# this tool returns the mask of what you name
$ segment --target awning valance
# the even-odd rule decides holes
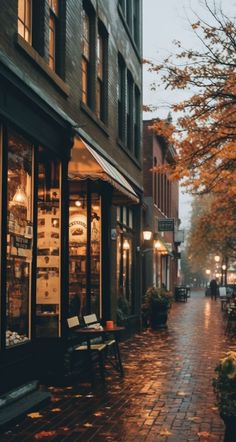
[[[89,145],[85,141],[80,138],[76,138],[71,153],[71,161],[69,162],[68,175],[70,180],[84,180],[88,179],[95,180],[99,179],[110,183],[118,193],[127,196],[130,202],[138,204],[139,200],[138,196],[125,177],[110,163]]]

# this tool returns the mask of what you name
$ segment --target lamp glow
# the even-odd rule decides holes
[[[144,230],[143,233],[143,239],[148,241],[149,240],[151,239],[152,235],[152,231],[150,230]]]
[[[128,242],[126,238],[123,244],[123,249],[125,250],[129,250],[130,248],[129,242]]]

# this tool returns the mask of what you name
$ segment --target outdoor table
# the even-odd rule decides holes
[[[115,348],[118,361],[118,368],[121,375],[122,377],[124,374],[121,357],[119,346],[119,339],[118,339],[120,332],[124,331],[126,327],[120,326],[114,326],[111,328],[104,327],[98,328],[93,328],[89,327],[78,328],[75,332],[82,337],[87,341],[88,351],[90,362],[92,361],[91,352],[90,350],[91,346],[91,341],[96,337],[100,336],[105,339],[105,335],[110,334],[114,337],[115,343]]]

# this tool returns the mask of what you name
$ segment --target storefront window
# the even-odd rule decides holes
[[[100,197],[96,194],[92,194],[91,205],[91,311],[101,317],[100,293],[101,291],[100,284],[101,286],[100,275],[100,267],[101,241],[101,210]]]
[[[61,253],[60,248],[61,214],[61,204],[60,197],[61,193],[60,184],[60,161],[46,149],[40,147],[38,157],[38,216],[37,239],[37,274],[36,297],[36,335],[39,337],[55,337],[60,335],[60,257]]]
[[[32,145],[24,138],[15,132],[11,131],[8,137],[8,172],[7,183],[8,187],[7,198],[7,213],[8,217],[7,228],[7,264],[6,287],[6,346],[10,346],[20,344],[29,340],[30,336],[29,317],[31,294],[32,247],[33,232],[32,221],[32,166],[33,152]]]
[[[85,194],[72,195],[70,200],[69,215],[69,316],[81,316],[86,314],[86,294],[87,290],[86,283],[86,267],[87,259],[86,261],[87,251],[87,199]]]
[[[118,224],[117,226],[117,230],[119,233],[117,237],[117,295],[118,293],[117,303],[119,311],[125,316],[133,312],[134,309],[133,300],[133,240],[132,242],[133,235],[132,229],[133,225],[133,218],[131,210],[123,206],[121,209],[121,213],[119,218],[121,221],[117,220]]]
[[[89,194],[89,204],[87,198],[87,193],[79,193],[73,194],[72,189],[73,185],[71,185],[71,189],[69,215],[69,316],[82,316],[89,312],[96,313],[99,318],[101,315],[101,229],[101,210],[100,195],[93,193]],[[90,219],[90,225],[87,223]]]

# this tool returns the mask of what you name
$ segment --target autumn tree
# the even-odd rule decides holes
[[[167,171],[172,179],[183,179],[187,190],[193,194],[200,195],[210,194],[207,208],[196,216],[194,227],[191,233],[190,256],[194,250],[195,263],[200,265],[204,255],[213,253],[220,249],[222,254],[235,255],[236,251],[236,230],[235,226],[236,204],[236,33],[235,18],[231,18],[225,15],[224,11],[213,1],[204,0],[203,3],[210,19],[205,21],[196,15],[196,20],[191,24],[192,30],[200,42],[199,49],[183,49],[180,42],[176,41],[177,55],[165,59],[163,63],[159,64],[148,62],[149,70],[156,73],[165,87],[174,90],[187,90],[190,97],[177,104],[172,105],[172,112],[176,114],[175,123],[156,119],[152,129],[167,138],[170,144],[174,145],[177,151],[176,162],[158,170]]]

